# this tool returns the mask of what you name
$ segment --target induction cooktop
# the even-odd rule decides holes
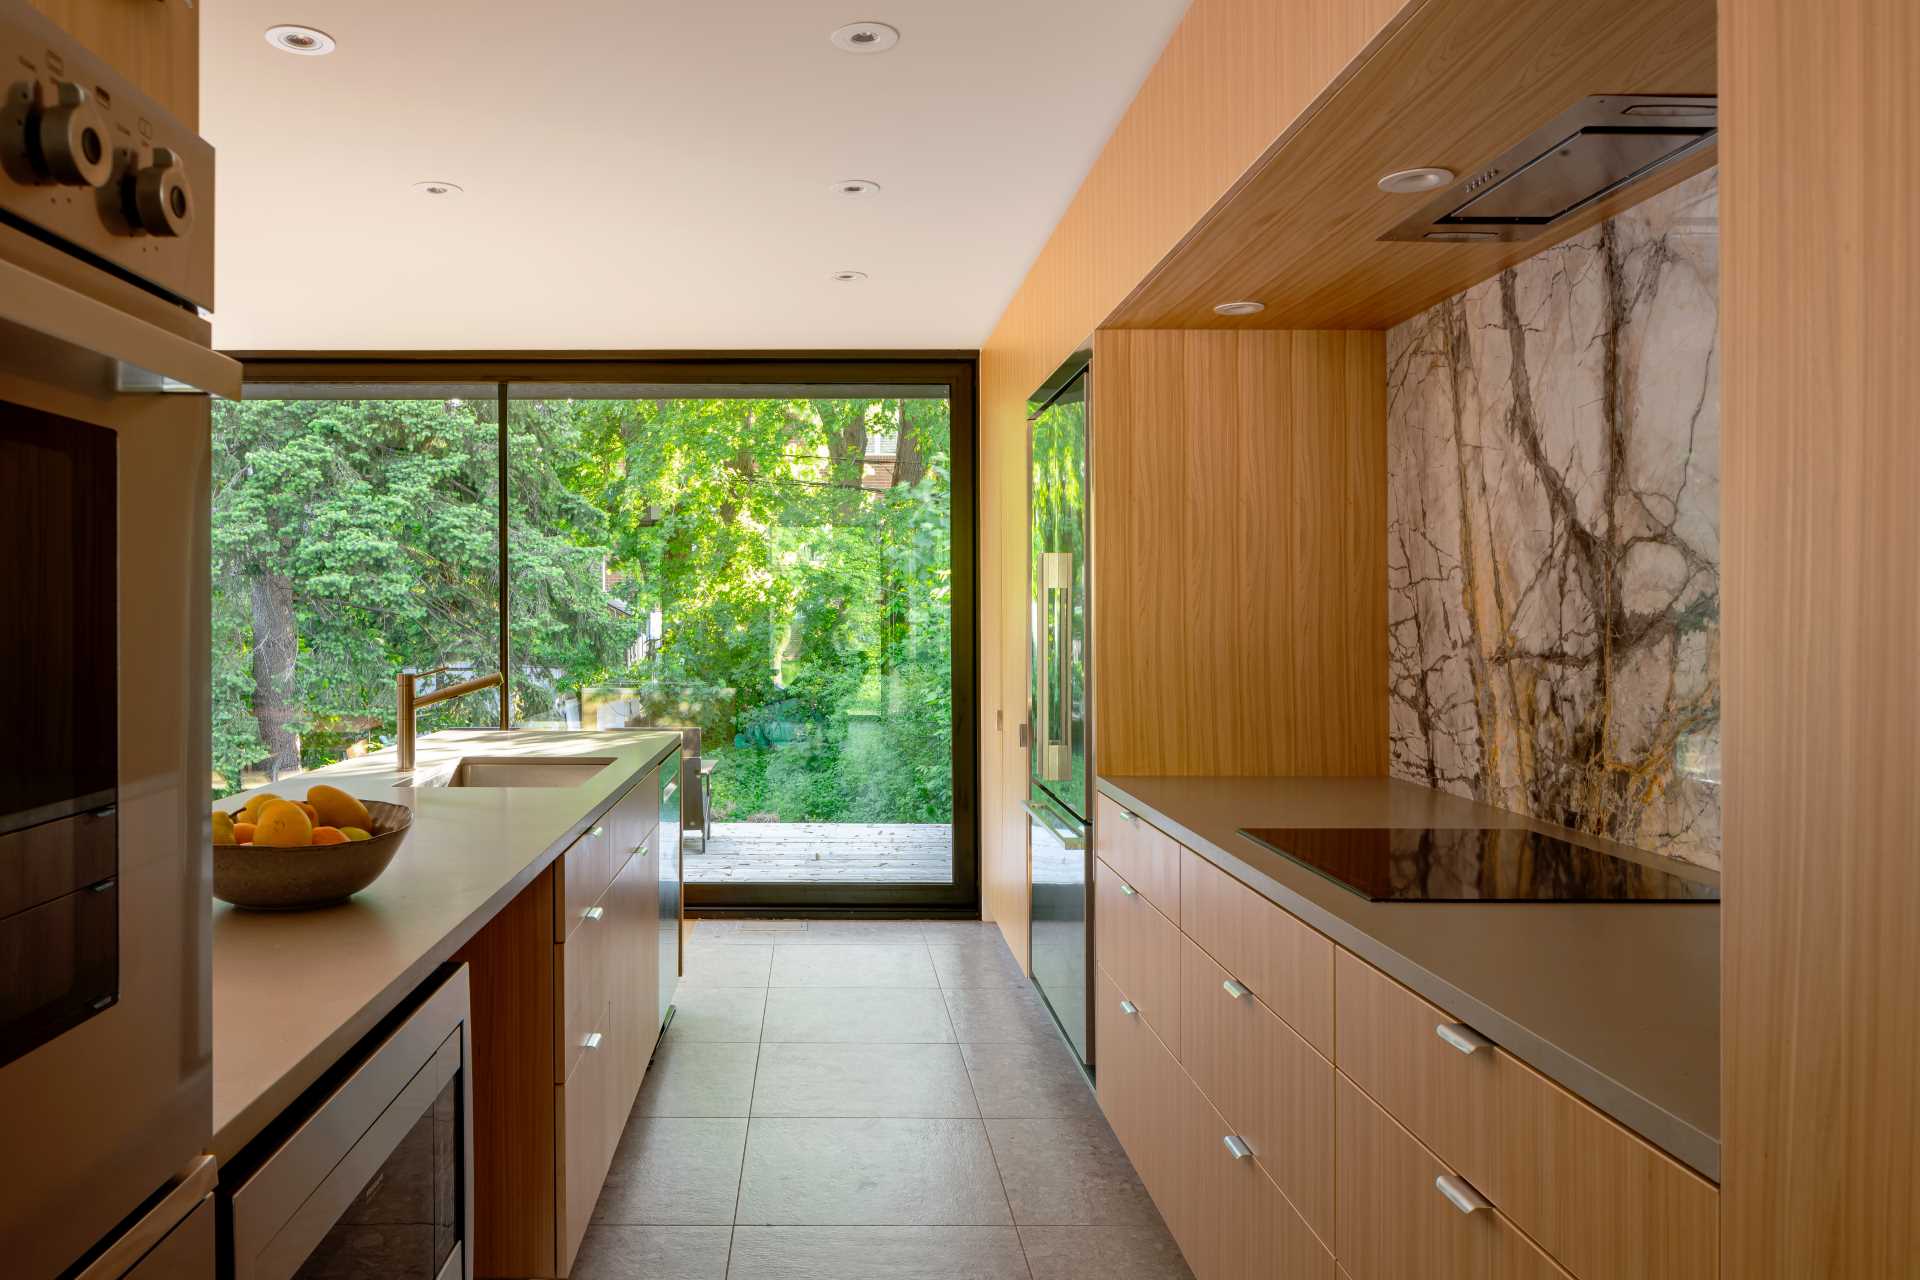
[[[1241,834],[1363,897],[1380,902],[1621,902],[1656,903],[1718,902],[1718,885],[1527,829],[1401,828],[1242,828]]]

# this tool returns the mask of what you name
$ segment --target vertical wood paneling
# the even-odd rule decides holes
[[[1262,155],[1270,145],[1396,19],[1404,0],[1195,0],[981,351],[981,663],[983,912],[1000,923],[1017,957],[1027,960],[1027,836],[1021,801],[1027,766],[1016,736],[1026,704],[1025,397],[1075,349]]]
[[[1920,434],[1912,405],[1920,312],[1920,10],[1911,0],[1722,0],[1720,21],[1724,450],[1724,738],[1723,1275],[1748,1280],[1911,1275],[1920,1246],[1920,1049],[1920,784]]]
[[[1111,774],[1381,774],[1386,761],[1384,345],[1381,333],[1112,331],[1096,335],[1092,416],[1098,433],[1092,473],[1099,513],[1094,539],[1096,760]],[[1124,610],[1105,607],[1116,594],[1128,599]]]

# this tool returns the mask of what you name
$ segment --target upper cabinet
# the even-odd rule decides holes
[[[31,0],[33,5],[162,104],[180,122],[197,133],[199,105],[199,12],[192,0]]]

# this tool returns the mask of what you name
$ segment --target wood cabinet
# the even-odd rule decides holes
[[[31,0],[33,5],[92,52],[99,55],[186,126],[199,131],[199,12],[193,0]]]
[[[1096,820],[1094,826],[1096,853],[1163,914],[1172,920],[1180,919],[1181,864],[1182,846],[1102,793],[1095,798]]]
[[[1333,1066],[1250,993],[1234,996],[1226,987],[1230,976],[1190,939],[1184,939],[1180,1061],[1224,1121],[1226,1130],[1247,1142],[1255,1161],[1317,1235],[1331,1241],[1333,1221]]]
[[[1180,923],[1183,931],[1323,1055],[1333,1054],[1333,945],[1329,940],[1193,852],[1182,849]]]
[[[1181,937],[1178,927],[1154,907],[1134,886],[1103,861],[1096,860],[1095,916],[1096,952],[1120,989],[1137,1005],[1143,1018],[1166,1045],[1179,1045]]]
[[[1373,967],[1342,950],[1336,964],[1339,1069],[1392,1114],[1427,1147],[1466,1177],[1560,1262],[1583,1278],[1630,1274],[1650,1280],[1689,1280],[1718,1273],[1718,1189]],[[1439,1028],[1448,1029],[1456,1044],[1440,1037]]]

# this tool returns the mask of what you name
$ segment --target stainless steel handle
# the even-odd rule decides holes
[[[1222,982],[1222,987],[1229,996],[1237,1000],[1249,995],[1249,989],[1234,979],[1228,978]]]
[[[1064,849],[1071,850],[1085,849],[1085,841],[1083,837],[1072,835],[1056,826],[1029,801],[1023,803],[1023,807],[1030,818],[1042,826],[1061,842]]]
[[[592,837],[597,838],[604,835],[606,829],[604,825],[595,825],[588,834]]]
[[[1132,897],[1137,896],[1138,892],[1133,886],[1123,881],[1120,885],[1120,892],[1125,896]]]
[[[1033,656],[1037,683],[1037,723],[1036,745],[1040,753],[1038,776],[1045,780],[1065,780],[1071,772],[1071,642],[1070,619],[1073,556],[1067,552],[1044,552],[1041,559],[1036,642]],[[1057,666],[1058,690],[1049,688],[1049,665]]]
[[[1140,822],[1139,815],[1128,809],[1120,808],[1120,816],[1130,823],[1136,825]]]
[[[585,909],[582,913],[583,919],[589,921],[596,921],[601,919],[604,914],[604,908],[597,905]]]
[[[1492,1205],[1467,1182],[1451,1175],[1440,1175],[1435,1180],[1435,1185],[1444,1198],[1464,1215],[1491,1209]]]
[[[1236,1160],[1244,1159],[1252,1154],[1252,1149],[1243,1139],[1236,1135],[1228,1135],[1223,1138],[1223,1143],[1232,1156]]]
[[[1464,1024],[1436,1024],[1435,1034],[1449,1045],[1464,1054],[1471,1055],[1481,1050],[1492,1047],[1493,1043]]]
[[[1120,1002],[1120,1008],[1123,1014],[1130,1016],[1135,1016],[1138,1012],[1137,1006],[1129,1000],[1123,999]]]
[[[646,856],[649,850],[647,844],[644,842],[632,850],[630,856],[637,857],[642,857]]]
[[[1071,609],[1072,605],[1070,560],[1066,580],[1058,587],[1057,652],[1059,684],[1059,733],[1062,750],[1070,756],[1071,750],[1072,714],[1071,689]]]
[[[583,1040],[583,1048],[591,1050],[599,1048],[603,1039],[602,1033],[596,1031],[587,1034]]]
[[[679,783],[675,781],[670,781],[661,788],[660,801],[663,807],[679,789]]]

